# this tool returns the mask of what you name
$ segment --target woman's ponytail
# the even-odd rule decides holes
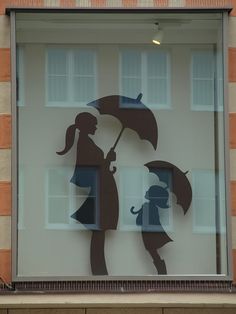
[[[63,155],[67,153],[72,147],[74,143],[76,129],[76,125],[74,124],[70,126],[67,129],[65,139],[65,148],[61,151],[57,152],[58,155]]]

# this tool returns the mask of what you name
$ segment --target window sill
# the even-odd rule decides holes
[[[49,308],[98,308],[133,308],[137,307],[148,308],[178,308],[185,307],[189,308],[193,307],[200,308],[215,308],[219,307],[230,308],[236,308],[236,301],[235,294],[230,294],[222,293],[220,294],[214,293],[158,293],[140,294],[137,293],[133,294],[61,294],[51,295],[47,294],[15,295],[4,295],[0,296],[0,308]]]

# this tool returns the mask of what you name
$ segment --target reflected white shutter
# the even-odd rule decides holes
[[[147,53],[147,82],[146,80],[147,86],[147,100],[148,104],[165,105],[169,104],[168,103],[168,54],[164,51],[151,51]]]
[[[68,52],[66,49],[54,48],[50,48],[47,52],[47,98],[48,102],[64,102],[68,101],[68,82],[69,78],[68,77],[69,71]]]
[[[192,54],[192,110],[214,110],[214,56],[213,51],[208,50],[204,51],[194,51]]]
[[[215,210],[216,206],[215,202],[216,184],[216,179],[213,171],[209,170],[194,170],[192,174],[193,180],[192,184],[193,194],[192,206],[193,210],[194,227],[194,231],[199,232],[215,232],[216,224]]]
[[[95,52],[90,50],[75,50],[72,57],[73,61],[73,101],[78,102],[87,103],[95,99],[96,81],[95,82],[96,75]]]
[[[60,48],[52,47],[47,50],[47,104],[50,106],[75,107],[85,105],[96,98],[96,55],[95,51],[82,48],[81,49],[75,48]]]
[[[135,98],[142,92],[142,57],[141,52],[134,50],[124,50],[121,54],[121,94],[128,97]]]
[[[158,51],[153,49],[143,50],[136,50],[126,49],[121,51],[121,64],[120,68],[121,74],[121,94],[135,99],[141,92],[143,95],[142,101],[146,104],[154,108],[165,108],[169,107],[170,103],[169,99],[170,97],[169,62],[169,56],[167,51]]]

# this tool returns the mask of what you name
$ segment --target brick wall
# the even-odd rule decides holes
[[[2,15],[0,15],[0,275],[5,281],[10,282],[11,280],[11,205],[11,132],[11,112],[10,89],[10,35],[9,18],[3,15],[4,11],[1,3],[0,8]]]
[[[10,78],[10,32],[9,17],[5,16],[5,6],[39,7],[122,7],[126,8],[131,7],[161,7],[188,7],[192,8],[199,7],[223,7],[231,4],[235,4],[235,8],[231,13],[229,24],[229,102],[230,150],[230,157],[231,161],[230,168],[231,190],[232,220],[232,227],[234,266],[234,278],[236,282],[236,100],[236,4],[236,0],[0,0],[0,276],[7,282],[11,282],[11,229],[10,225],[11,221],[11,108],[10,91],[11,87]],[[165,312],[170,314],[173,312]]]

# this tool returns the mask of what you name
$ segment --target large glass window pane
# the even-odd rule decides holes
[[[17,141],[17,203],[16,272],[21,281],[36,278],[48,280],[104,279],[183,279],[229,279],[229,267],[227,227],[228,213],[226,193],[227,187],[224,128],[224,59],[222,43],[222,15],[218,13],[135,13],[127,14],[113,13],[53,13],[16,13],[18,107],[16,105]],[[156,32],[156,21],[160,21],[164,36],[161,45],[153,45],[152,38]]]

